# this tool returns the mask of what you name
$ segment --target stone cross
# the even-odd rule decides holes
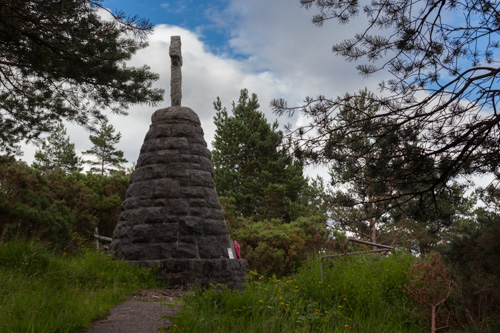
[[[171,41],[169,50],[169,54],[171,59],[171,106],[181,106],[182,92],[182,78],[181,67],[183,63],[182,59],[181,48],[181,41],[180,36],[171,36]]]

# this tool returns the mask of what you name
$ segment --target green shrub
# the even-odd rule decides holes
[[[106,176],[77,173],[67,174],[60,170],[43,172],[28,166],[22,162],[0,163],[0,240],[11,240],[17,237],[38,239],[45,242],[58,249],[74,248],[79,240],[91,238],[95,226],[99,227],[101,234],[111,236],[118,219],[121,203],[124,199],[126,190],[129,184],[128,176],[120,174]]]
[[[254,270],[266,275],[274,275],[281,276],[289,274],[311,255],[321,250],[332,249],[334,245],[333,240],[329,237],[330,233],[323,225],[321,219],[311,218],[300,218],[289,223],[284,223],[278,220],[253,221],[249,219],[238,218],[238,228],[232,228],[232,238],[240,242],[242,257],[248,260],[250,269]]]
[[[456,282],[456,292],[452,294],[452,300],[455,306],[456,314],[460,321],[466,322],[477,331],[482,332],[500,331],[500,220],[500,216],[495,212],[481,211],[478,217],[478,223],[469,225],[460,235],[454,238],[446,248],[442,250],[444,258]]]

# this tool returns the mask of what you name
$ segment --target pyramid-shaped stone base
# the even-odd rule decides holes
[[[159,267],[158,276],[169,283],[170,287],[185,287],[197,284],[225,284],[231,287],[238,287],[243,283],[247,265],[246,260],[229,259],[228,249],[232,244],[213,182],[213,165],[210,159],[211,155],[207,147],[199,119],[194,111],[186,107],[175,106],[158,110],[152,115],[152,123],[143,143],[135,171],[131,174],[131,180],[110,248],[117,256],[132,262]]]

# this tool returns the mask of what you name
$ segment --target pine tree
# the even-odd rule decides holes
[[[283,139],[282,132],[278,130],[278,123],[269,124],[263,113],[257,110],[260,108],[256,94],[250,97],[247,90],[243,89],[237,104],[232,102],[232,114],[230,115],[218,97],[214,104],[216,114],[214,118],[216,129],[213,145],[212,158],[215,167],[214,178],[216,188],[220,196],[234,198],[234,211],[237,216],[252,217],[259,219],[276,218],[288,222],[294,218],[291,214],[291,207],[307,183],[302,174],[302,165],[288,156],[287,151],[282,148]]]
[[[359,115],[366,122],[380,118],[391,119],[387,127],[380,130],[390,134],[396,131],[404,138],[409,124],[415,129],[411,135],[417,134],[419,153],[412,151],[389,151],[386,158],[411,160],[410,165],[417,165],[422,156],[433,162],[426,175],[422,170],[407,168],[402,171],[397,163],[388,165],[387,179],[400,188],[418,172],[421,186],[415,186],[404,192],[408,197],[419,196],[411,190],[434,192],[437,186],[448,184],[459,177],[485,173],[500,173],[500,116],[498,112],[500,92],[499,39],[500,3],[492,0],[462,1],[435,0],[431,1],[403,0],[370,1],[364,2],[353,0],[299,0],[303,6],[317,10],[312,21],[319,25],[336,21],[344,26],[350,22],[357,25],[355,30],[360,30],[333,44],[333,52],[349,61],[358,62],[357,68],[364,77],[379,71],[386,72],[392,76],[379,84],[384,94],[379,98],[380,110],[374,115]],[[299,146],[309,150],[318,150],[330,133],[317,130],[325,127],[325,121],[332,117],[349,102],[348,98],[329,98],[320,95],[316,98],[307,97],[305,105],[301,108],[302,114],[311,121],[291,133]],[[272,102],[278,113],[297,111],[297,107],[288,108],[284,100],[278,99]],[[352,22],[358,15],[365,15],[365,19]],[[406,139],[410,141],[415,137],[410,136]]]
[[[74,144],[70,143],[70,139],[63,124],[59,123],[54,130],[42,143],[40,149],[35,152],[35,160],[32,165],[35,168],[46,171],[47,170],[53,170],[60,169],[68,173],[81,170],[81,163],[75,152]]]
[[[23,0],[0,0],[0,151],[14,152],[20,141],[38,138],[42,133],[52,131],[60,121],[68,120],[88,128],[96,124],[92,121],[103,117],[103,111],[110,110],[118,114],[126,114],[125,110],[133,103],[157,103],[163,99],[163,90],[150,87],[153,82],[158,79],[158,75],[151,72],[147,65],[137,68],[126,65],[135,52],[147,46],[144,38],[153,28],[149,21],[130,17],[121,12],[109,13],[114,17],[111,21],[100,19],[97,9],[105,10],[101,0],[45,0],[41,1]],[[133,35],[140,38],[134,40]]]
[[[92,166],[91,170],[98,172],[103,175],[109,172],[118,171],[121,167],[120,163],[125,163],[128,161],[122,156],[124,155],[123,151],[115,149],[115,145],[121,140],[121,133],[114,134],[115,130],[113,126],[106,120],[102,120],[100,128],[96,133],[96,135],[90,135],[89,137],[94,146],[90,149],[82,153],[84,154],[93,155],[96,159],[86,161]]]
[[[377,243],[378,233],[378,226],[383,222],[390,203],[386,199],[392,190],[389,182],[376,180],[385,178],[379,177],[387,168],[387,161],[382,158],[388,150],[395,149],[400,143],[397,137],[386,140],[376,141],[381,127],[387,122],[384,118],[365,122],[360,115],[375,115],[379,108],[378,104],[374,103],[374,95],[365,89],[359,92],[357,97],[353,99],[340,110],[329,137],[326,145],[325,160],[329,167],[333,185],[339,188],[333,198],[332,217],[336,224],[344,230],[349,231],[361,237]],[[346,131],[336,131],[341,127],[350,129]]]

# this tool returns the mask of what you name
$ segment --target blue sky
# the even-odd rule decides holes
[[[207,1],[199,0],[167,1],[145,0],[141,1],[119,0],[104,0],[103,5],[113,11],[121,10],[129,15],[137,15],[140,17],[146,18],[155,25],[162,24],[175,25],[193,31],[199,32],[202,40],[215,52],[225,49],[227,50],[227,41],[230,35],[230,32],[218,25],[216,21],[220,14],[224,12],[228,5],[228,0],[223,0]]]
[[[188,0],[181,1],[153,0],[104,0],[103,5],[111,10],[122,10],[128,15],[148,18],[155,26],[154,32],[148,36],[149,47],[136,53],[128,64],[132,66],[148,66],[161,77],[154,85],[165,89],[165,101],[158,106],[138,105],[130,107],[128,117],[109,115],[110,122],[123,135],[118,148],[124,151],[130,165],[136,161],[145,135],[150,125],[152,112],[170,105],[170,62],[168,51],[171,35],[180,35],[182,40],[183,66],[183,94],[182,105],[192,108],[199,115],[209,149],[215,132],[213,103],[219,96],[224,106],[230,108],[231,102],[238,99],[240,90],[245,88],[258,96],[261,108],[271,123],[276,119],[270,107],[270,100],[277,98],[285,98],[290,106],[299,106],[305,97],[322,95],[332,98],[366,88],[376,92],[381,75],[363,79],[358,73],[354,64],[334,55],[331,50],[331,46],[358,31],[362,25],[356,23],[340,26],[333,21],[319,29],[310,21],[315,12],[301,8],[299,0],[220,0],[210,1]],[[91,148],[88,131],[68,123],[68,132],[78,154]],[[288,123],[295,125],[303,124],[305,120],[298,115],[292,118],[283,117],[277,120],[282,126]],[[26,146],[24,158],[28,163],[32,162],[36,147]],[[108,13],[102,12],[103,18]]]

